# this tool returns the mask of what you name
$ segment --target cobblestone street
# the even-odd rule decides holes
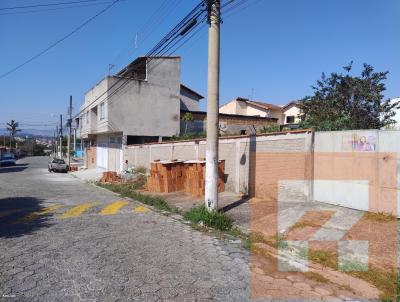
[[[117,211],[102,212],[107,206],[121,200],[116,195],[63,174],[48,174],[46,167],[47,158],[27,158],[7,174],[5,167],[0,175],[0,300],[5,301],[204,301],[212,300],[231,301],[247,301],[249,296],[249,253],[237,243],[221,241],[194,230],[189,226],[164,215],[147,210],[138,204],[131,202]]]
[[[159,213],[135,201],[124,199],[111,192],[68,175],[49,173],[46,168],[46,158],[27,158],[19,162],[17,166],[0,169],[0,301],[212,301],[246,301],[266,299],[270,301],[286,299],[300,301],[355,301],[360,297],[377,299],[380,294],[378,289],[366,282],[328,268],[311,265],[314,269],[306,274],[278,271],[274,248],[262,243],[253,244],[255,253],[251,255],[240,240],[226,239],[222,240],[205,233],[195,230],[178,216]]]

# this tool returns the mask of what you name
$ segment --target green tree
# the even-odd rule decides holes
[[[7,123],[7,130],[10,134],[10,149],[13,141],[14,141],[14,137],[17,132],[21,131],[22,130],[18,129],[19,125],[19,123],[13,120],[12,119],[10,123]]]
[[[183,115],[182,120],[185,121],[185,131],[184,133],[186,136],[188,128],[188,123],[192,121],[193,121],[193,116],[191,112],[187,112]]]
[[[332,73],[328,78],[323,73],[321,78],[313,88],[314,92],[313,96],[306,97],[299,102],[300,114],[301,121],[300,126],[303,128],[313,128],[324,131],[335,130],[368,129],[379,129],[395,122],[392,118],[395,114],[394,108],[399,108],[399,102],[390,102],[390,100],[384,100],[383,92],[386,90],[384,81],[387,79],[388,72],[374,72],[374,68],[367,64],[363,64],[363,70],[360,76],[354,76],[350,75],[352,68],[352,61],[349,65],[344,67],[345,73]]]

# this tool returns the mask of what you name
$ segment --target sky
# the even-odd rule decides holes
[[[222,16],[221,35],[221,74],[220,101],[221,105],[239,96],[280,105],[302,98],[312,93],[312,86],[323,73],[340,72],[350,61],[354,61],[354,74],[359,73],[363,63],[371,64],[378,71],[389,71],[385,98],[400,97],[400,35],[399,30],[400,0],[249,0],[246,4]],[[61,114],[66,114],[70,94],[73,98],[74,113],[78,111],[84,100],[84,93],[108,73],[110,63],[115,65],[110,72],[116,72],[135,58],[146,53],[153,46],[197,4],[200,0],[122,0],[98,18],[42,56],[6,77],[0,79],[0,128],[5,127],[5,122],[13,119],[19,121],[24,128],[54,128]],[[0,75],[28,59],[67,34],[108,5],[110,0],[97,0],[75,8],[25,13],[37,9],[15,10],[3,9],[8,7],[65,2],[58,0],[0,0]],[[203,24],[203,30],[175,53],[182,57],[181,76],[182,83],[207,96],[207,24]],[[206,110],[206,99],[200,103],[200,110]]]

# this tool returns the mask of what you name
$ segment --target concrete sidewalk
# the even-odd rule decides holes
[[[69,174],[83,181],[88,182],[96,182],[100,180],[104,171],[95,169],[82,169],[74,172],[70,172]]]

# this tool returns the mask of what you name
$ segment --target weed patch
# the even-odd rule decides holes
[[[381,297],[381,301],[389,302],[400,302],[400,279],[399,274],[395,272],[385,271],[378,269],[374,267],[369,266],[366,271],[364,266],[361,267],[352,265],[354,266],[348,267],[342,267],[342,269],[347,269],[351,270],[356,269],[362,271],[346,271],[345,273],[347,274],[363,280],[373,285],[382,292]],[[309,250],[309,260],[337,270],[338,268],[338,260],[336,255],[332,253],[326,251],[320,250]]]
[[[307,272],[305,273],[304,273],[307,278],[321,283],[330,283],[330,281],[328,279],[321,275],[315,272]]]
[[[108,184],[98,183],[98,186],[102,187],[119,194],[123,197],[128,197],[154,207],[160,210],[171,212],[179,212],[177,208],[171,206],[161,197],[157,196],[145,195],[135,191],[138,189],[136,183],[120,184]]]
[[[364,280],[372,284],[382,292],[381,297],[381,301],[389,302],[393,302],[400,301],[399,291],[400,287],[399,273],[393,272],[384,271],[377,269],[373,267],[369,267],[368,271],[360,272],[347,272],[348,274],[353,276]]]
[[[276,247],[279,241],[277,238],[279,237],[265,238],[265,237],[262,233],[256,232],[254,232],[247,236],[246,237],[244,243],[244,247],[249,250],[251,250],[255,243],[263,243],[273,247]]]
[[[214,228],[223,231],[228,231],[232,229],[233,220],[224,214],[217,211],[213,211],[209,212],[204,205],[200,205],[202,206],[195,207],[185,213],[184,214],[184,218],[194,224],[203,224],[206,226]]]
[[[308,252],[308,256],[311,261],[318,263],[324,266],[332,268],[336,270],[338,269],[338,259],[336,255],[330,252],[322,250],[314,250],[310,249]]]
[[[301,229],[307,227],[314,227],[318,228],[321,226],[319,225],[309,221],[301,221],[294,224],[294,225],[289,228],[288,232],[295,229]]]
[[[391,214],[383,213],[377,213],[367,212],[369,213],[365,213],[363,217],[368,220],[385,223],[388,222],[392,222],[397,220],[395,216]]]

